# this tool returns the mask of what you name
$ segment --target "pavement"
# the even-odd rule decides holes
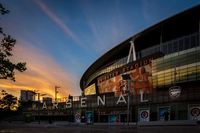
[[[42,122],[39,124],[36,122],[31,123],[15,122],[10,123],[6,122],[1,122],[0,125],[0,133],[68,133],[66,132],[73,133],[123,133],[172,133],[200,133],[200,125],[196,123],[197,124],[190,125],[192,124],[185,125],[187,124],[172,125],[168,123],[162,124],[162,121],[160,125],[156,124],[157,125],[149,125],[149,124],[145,126],[134,123],[130,123],[129,125],[116,123],[117,124],[100,123],[96,123],[92,125],[80,124],[64,122],[54,122],[53,124],[49,124],[46,122]]]

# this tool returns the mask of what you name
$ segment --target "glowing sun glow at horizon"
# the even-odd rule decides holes
[[[24,42],[17,45],[14,49],[14,56],[12,60],[15,62],[20,61],[25,61],[27,64],[27,69],[24,73],[16,72],[16,80],[15,82],[10,80],[0,80],[0,89],[3,90],[7,90],[14,95],[18,97],[20,96],[20,90],[33,90],[46,94],[51,97],[54,98],[55,94],[55,86],[59,86],[58,92],[58,98],[62,98],[67,97],[70,93],[70,95],[77,94],[76,90],[74,90],[75,86],[73,86],[77,80],[71,73],[67,71],[56,63],[57,62],[43,52],[29,45],[25,45],[23,44],[28,42]]]

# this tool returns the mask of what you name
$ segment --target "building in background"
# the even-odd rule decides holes
[[[53,102],[53,101],[51,97],[43,97],[43,101],[42,99],[43,103],[45,102],[47,104],[52,104]]]
[[[31,101],[35,101],[35,92],[30,90],[21,90],[20,93],[20,100],[23,102]]]

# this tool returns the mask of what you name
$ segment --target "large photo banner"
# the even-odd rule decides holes
[[[141,89],[143,92],[150,93],[152,92],[153,85],[152,84],[152,69],[151,64],[147,64],[147,65],[140,67],[137,68],[133,70],[125,72],[127,73],[125,74],[129,74],[131,78],[130,92],[133,94],[138,95]],[[124,92],[127,88],[127,82],[123,81],[121,75],[117,75],[109,79],[98,82],[99,93],[115,92],[115,96],[116,94],[117,96]],[[98,81],[100,81],[99,79]]]
[[[152,91],[152,68],[150,64],[149,65],[143,66],[132,71],[130,73],[131,80],[133,81],[131,85],[131,87],[133,90],[133,91],[136,95],[139,94],[140,90],[144,90],[142,91],[149,93]]]
[[[100,93],[115,92],[120,91],[120,85],[121,79],[122,81],[121,75],[117,75],[119,76],[116,76],[110,79],[104,81],[100,83],[99,84],[99,93]]]

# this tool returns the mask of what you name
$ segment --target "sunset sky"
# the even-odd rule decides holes
[[[14,62],[21,61],[25,61],[27,64],[27,71],[20,73],[16,72],[16,82],[5,80],[0,80],[0,90],[4,89],[8,92],[18,97],[21,89],[37,90],[42,93],[46,93],[50,96],[54,96],[54,86],[60,86],[59,93],[58,92],[59,97],[65,97],[69,94],[74,95],[80,95],[81,91],[79,85],[80,78],[86,69],[98,58],[107,51],[129,37],[158,22],[175,14],[199,4],[200,4],[200,0],[2,0],[0,1],[7,9],[11,10],[9,14],[0,17],[0,27],[3,27],[4,32],[10,35],[17,40],[14,50],[14,55],[12,59]]]

